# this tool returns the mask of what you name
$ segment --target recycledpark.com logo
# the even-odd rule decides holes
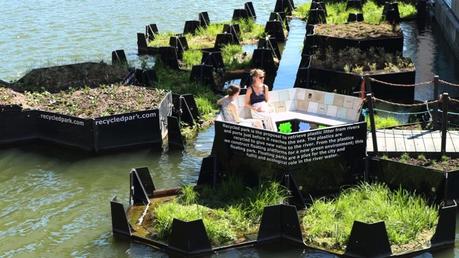
[[[144,119],[153,118],[157,116],[157,114],[153,112],[153,113],[136,114],[119,116],[104,119],[96,120],[95,123],[97,125],[108,125],[116,123],[127,122],[135,120]]]

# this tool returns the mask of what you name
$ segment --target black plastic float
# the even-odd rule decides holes
[[[198,29],[200,28],[201,24],[199,20],[188,20],[190,21],[186,21],[184,27],[183,34],[189,34],[187,33],[194,34],[195,34]]]
[[[224,69],[224,63],[221,51],[213,49],[205,49],[203,50],[202,51],[203,56],[202,54],[201,64],[208,65],[209,65],[216,69]]]
[[[252,2],[246,2],[244,5],[244,9],[246,9],[249,15],[252,19],[256,19],[256,13]]]
[[[294,2],[291,0],[277,0],[275,5],[274,12],[283,12],[287,14],[288,15],[292,15],[292,11],[295,9]]]
[[[150,24],[146,26],[145,36],[146,34],[147,39],[151,41],[155,39],[156,35],[160,32],[159,31],[156,24]]]
[[[54,113],[37,110],[25,110],[20,107],[4,107],[0,108],[0,125],[0,144],[12,144],[20,141],[38,139],[84,150],[96,152],[133,146],[138,145],[151,145],[160,149],[162,144],[162,140],[167,134],[167,116],[170,115],[172,107],[172,97],[170,93],[162,100],[158,109],[127,113],[91,119],[86,119]]]
[[[356,9],[361,11],[363,6],[362,1],[363,0],[348,0],[346,6],[346,10],[351,9]]]
[[[124,50],[114,50],[116,51],[112,51],[112,65],[119,65],[126,66],[128,65],[126,56]]]
[[[246,9],[234,9],[233,13],[232,20],[236,20],[247,19],[251,18],[251,17],[248,10]]]
[[[217,35],[214,48],[216,49],[220,49],[224,47],[225,45],[229,45],[233,44],[234,41],[235,43],[235,39],[234,39],[232,34],[228,33],[219,33],[221,34],[217,34]]]
[[[200,23],[200,26],[205,28],[210,25],[210,19],[208,13],[209,12],[202,12],[198,14],[199,19]]]
[[[321,8],[316,8],[318,9],[310,9],[309,11],[307,23],[309,25],[322,24],[326,23],[326,14],[325,10]]]
[[[360,22],[364,21],[364,17],[362,13],[349,13],[349,15],[347,21],[348,22]]]
[[[281,54],[279,46],[277,42],[273,37],[269,36],[268,37],[260,39],[258,42],[257,48],[260,49],[267,49],[271,50],[274,54],[274,57],[278,59],[279,61],[281,58]]]
[[[278,42],[285,42],[286,40],[286,35],[285,35],[282,21],[268,21],[265,26],[265,30],[266,34],[273,36]]]
[[[200,64],[202,65],[194,65],[192,68],[190,76],[190,80],[193,81],[197,82],[204,85],[208,85],[213,89],[215,88],[217,84],[214,77],[214,66],[205,64]]]
[[[230,44],[235,44],[239,45],[241,40],[240,41],[241,35],[241,30],[239,24],[224,24],[223,31],[223,33],[230,33],[233,37],[233,42]]]

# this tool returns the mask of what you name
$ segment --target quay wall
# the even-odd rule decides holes
[[[440,28],[441,28],[442,32],[455,55],[458,60],[459,58],[459,0],[439,0],[435,2],[435,17]]]

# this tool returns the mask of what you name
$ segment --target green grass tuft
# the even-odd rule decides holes
[[[378,115],[375,115],[374,117],[375,121],[375,125],[376,129],[381,129],[389,127],[397,126],[401,124],[400,121],[393,117],[382,117]],[[367,123],[367,128],[371,130],[370,119],[368,115],[365,119],[365,120]]]
[[[154,210],[154,217],[153,228],[158,234],[159,239],[165,240],[170,236],[172,223],[174,218],[186,221],[190,221],[199,219],[203,219],[206,231],[213,245],[217,246],[230,243],[242,238],[247,234],[252,234],[256,232],[264,207],[270,205],[282,203],[287,198],[288,194],[287,190],[275,182],[270,182],[253,189],[246,188],[238,178],[231,178],[226,181],[214,189],[206,187],[199,193],[191,186],[182,187],[182,195],[173,201],[160,204]]]
[[[437,207],[430,206],[420,197],[411,194],[407,191],[402,189],[393,192],[386,186],[382,184],[373,184],[363,183],[359,186],[347,189],[334,200],[317,199],[307,211],[302,221],[304,229],[306,233],[306,242],[319,246],[340,250],[344,250],[348,240],[354,220],[370,223],[385,221],[388,234],[389,240],[392,245],[402,245],[415,241],[424,233],[433,231],[438,219]]]

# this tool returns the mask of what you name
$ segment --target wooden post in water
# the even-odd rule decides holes
[[[449,97],[448,93],[444,93],[441,95],[442,113],[442,125],[441,144],[441,154],[442,156],[446,154],[446,143],[447,139],[448,119],[448,111]]]
[[[376,132],[374,116],[373,100],[372,93],[368,93],[367,95],[366,93],[366,98],[369,111],[370,124],[372,137],[373,147],[373,151],[376,156],[378,153],[378,148],[377,143]]]

